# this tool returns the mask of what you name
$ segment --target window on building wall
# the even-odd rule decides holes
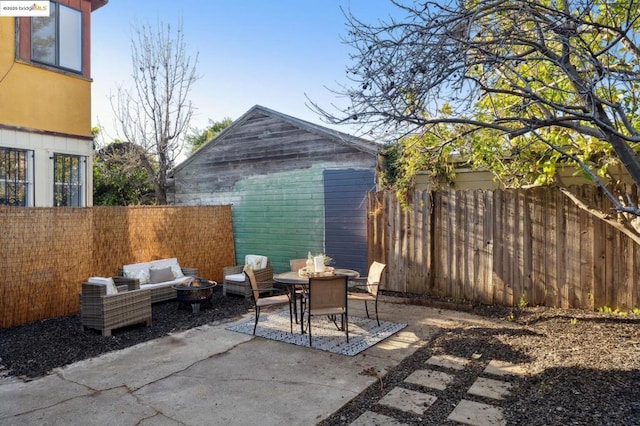
[[[33,206],[32,186],[33,154],[31,151],[0,147],[0,205],[17,206]]]
[[[54,154],[54,207],[68,206],[77,207],[84,205],[84,198],[83,193],[85,176],[84,157],[75,155]]]
[[[31,58],[34,62],[38,62],[79,72],[82,72],[82,19],[80,11],[51,1],[50,6],[50,15],[46,17],[32,17],[31,22]]]

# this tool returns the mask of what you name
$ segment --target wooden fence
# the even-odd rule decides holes
[[[0,207],[0,317],[0,327],[7,327],[37,320],[78,313],[78,296],[82,281],[91,276],[114,276],[122,265],[169,257],[177,257],[180,264],[187,267],[196,267],[200,276],[222,282],[222,267],[235,264],[235,259],[230,206],[194,206],[190,207],[143,206],[139,207],[31,208]]]
[[[483,303],[516,306],[524,302],[533,305],[591,310],[606,307],[628,310],[639,306],[640,247],[627,235],[579,207],[559,190],[547,188],[525,190],[476,190],[428,192],[418,191],[411,194],[407,210],[402,208],[392,192],[370,193],[368,227],[369,259],[387,263],[386,288],[390,290],[430,295]],[[611,207],[598,190],[590,185],[573,189],[591,205],[607,211]]]

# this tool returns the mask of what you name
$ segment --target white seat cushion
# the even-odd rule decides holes
[[[243,282],[247,279],[243,271],[242,273],[229,275],[225,276],[225,279],[229,281],[239,282]]]
[[[91,277],[88,279],[88,283],[102,285],[106,286],[106,295],[112,295],[117,294],[117,288],[115,285],[113,278],[109,277]]]
[[[159,288],[168,287],[174,285],[178,285],[191,279],[189,278],[191,277],[180,277],[182,278],[177,278],[171,281],[161,282],[163,283],[153,283],[145,284],[140,286],[141,289],[148,289]]]

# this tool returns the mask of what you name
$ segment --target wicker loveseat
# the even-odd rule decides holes
[[[80,310],[82,327],[100,330],[103,336],[110,336],[113,329],[144,322],[148,327],[152,325],[151,290],[147,289],[140,289],[138,281],[114,277],[113,281],[117,288],[117,293],[109,294],[107,285],[88,282],[83,282],[80,297]]]
[[[141,289],[151,289],[151,303],[174,299],[177,297],[177,291],[171,286],[182,283],[187,276],[196,276],[198,271],[197,268],[186,268],[179,265],[177,258],[169,258],[145,262],[125,265],[119,269],[119,276],[126,278],[139,281]]]
[[[223,267],[223,295],[234,294],[240,295],[246,298],[251,297],[252,293],[251,285],[249,280],[243,272],[245,265],[250,265],[255,276],[258,288],[272,288],[274,284],[273,277],[273,270],[267,257],[258,255],[246,255],[244,264],[240,265]]]

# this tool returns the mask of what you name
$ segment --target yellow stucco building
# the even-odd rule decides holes
[[[36,2],[49,8],[47,16],[0,16],[0,205],[25,206],[92,206],[92,175],[93,141],[91,130],[91,100],[90,33],[91,13],[106,4],[108,0],[57,0],[46,2]]]

